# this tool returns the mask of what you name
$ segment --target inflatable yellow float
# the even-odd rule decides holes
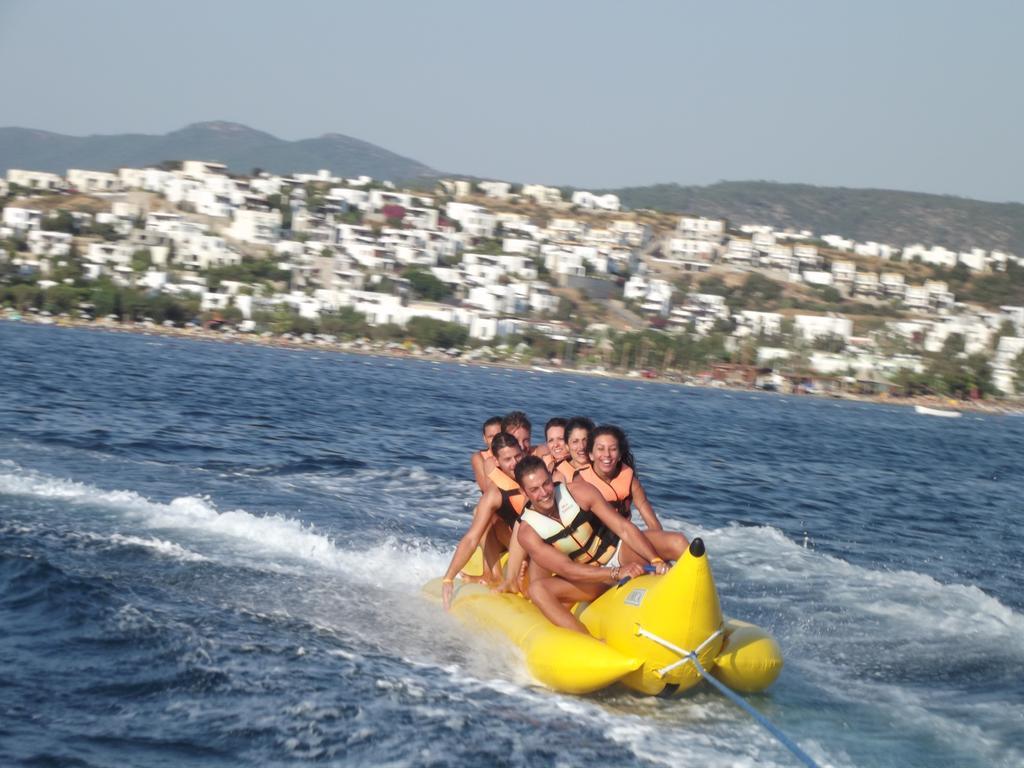
[[[577,605],[575,613],[590,632],[590,636],[552,625],[533,604],[519,595],[495,593],[481,584],[456,582],[451,612],[477,629],[500,632],[522,649],[528,670],[537,681],[558,691],[576,694],[589,693],[619,682],[637,691],[654,695],[671,695],[693,688],[707,673],[737,692],[764,691],[777,678],[783,663],[779,646],[769,633],[751,624],[723,617],[703,541],[695,539],[683,556],[665,575],[643,575],[612,587],[591,603]],[[440,578],[427,583],[424,592],[439,599],[441,592]]]

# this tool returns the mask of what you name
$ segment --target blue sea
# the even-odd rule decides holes
[[[468,464],[485,417],[522,408],[538,422],[583,413],[627,429],[648,494],[668,527],[705,539],[725,612],[769,628],[782,645],[787,666],[771,690],[746,698],[823,766],[1017,766],[1024,764],[1024,468],[1024,417],[969,414],[958,420],[923,417],[904,407],[744,392],[715,391],[653,383],[6,323],[0,330],[0,766],[615,765],[788,766],[794,758],[740,709],[708,687],[676,699],[646,698],[617,688],[585,698],[558,694],[531,684],[514,650],[474,635],[420,594],[423,582],[442,573],[478,498]]]

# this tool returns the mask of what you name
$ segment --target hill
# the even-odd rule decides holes
[[[618,195],[623,205],[633,209],[646,208],[724,218],[736,225],[750,223],[770,224],[778,228],[808,229],[819,235],[836,234],[863,242],[871,240],[902,246],[917,242],[963,250],[975,247],[1006,250],[1024,256],[1024,205],[1017,203],[993,203],[949,196],[876,189],[854,189],[755,181],[738,181],[699,186],[668,184],[605,190]]]
[[[48,171],[63,174],[70,168],[113,170],[120,166],[139,167],[158,164],[162,161],[192,159],[223,162],[234,172],[248,174],[256,167],[277,173],[310,172],[325,168],[339,175],[351,176],[365,174],[378,179],[398,180],[437,175],[436,171],[416,161],[391,152],[373,144],[340,134],[327,134],[317,138],[287,141],[237,123],[217,121],[193,124],[164,135],[128,134],[77,137],[37,130],[13,127],[0,128],[0,173],[12,168]]]
[[[735,224],[752,223],[770,224],[778,228],[808,229],[820,235],[831,233],[862,241],[874,240],[900,246],[916,242],[959,249],[975,247],[1006,250],[1024,256],[1024,205],[1017,203],[993,203],[949,196],[876,189],[854,189],[755,181],[740,181],[701,186],[666,184],[595,191],[616,193],[625,206],[726,218]],[[256,167],[278,173],[309,172],[325,168],[341,176],[365,175],[397,181],[430,180],[441,174],[425,165],[365,141],[335,133],[291,142],[234,122],[199,122],[163,135],[126,134],[79,137],[17,127],[0,128],[0,174],[11,167],[64,173],[71,167],[110,171],[120,166],[139,167],[171,160],[195,159],[225,162],[234,173],[248,174]]]

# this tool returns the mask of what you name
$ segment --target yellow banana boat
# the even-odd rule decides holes
[[[695,539],[679,561],[664,575],[644,575],[615,585],[591,603],[578,605],[575,613],[590,632],[590,636],[552,625],[531,602],[518,595],[495,593],[481,584],[457,582],[452,601],[452,613],[475,628],[500,632],[522,649],[528,670],[537,681],[558,691],[576,694],[593,692],[620,681],[634,690],[653,695],[671,695],[687,690],[700,682],[701,674],[691,660],[696,657],[700,666],[732,689],[746,693],[764,690],[779,676],[783,662],[779,646],[769,633],[751,624],[723,617],[703,541]],[[427,594],[440,598],[442,581],[435,579],[423,588]]]

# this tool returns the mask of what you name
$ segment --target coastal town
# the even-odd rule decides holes
[[[745,222],[650,210],[624,210],[617,196],[531,184],[449,178],[402,186],[366,177],[341,178],[325,170],[286,176],[259,171],[241,177],[217,162],[190,160],[113,172],[71,169],[64,174],[10,168],[0,183],[0,302],[5,319],[209,335],[277,343],[525,365],[794,392],[971,399],[1016,397],[1024,388],[1024,306],[1003,303],[1004,287],[1024,276],[1024,259],[1000,250],[952,250],[939,244],[856,242],[837,234],[776,229],[771,222]]]

